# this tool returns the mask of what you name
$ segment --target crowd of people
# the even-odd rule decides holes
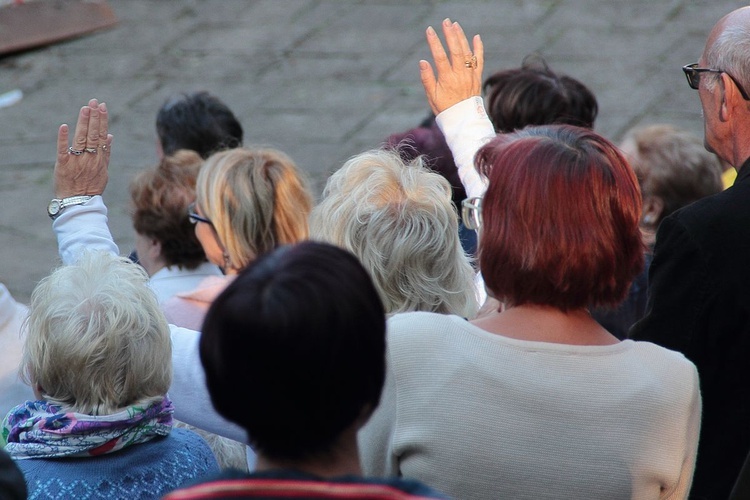
[[[698,91],[705,119],[705,142],[674,126],[659,124],[631,129],[618,146],[593,130],[599,107],[593,93],[577,79],[556,73],[537,55],[484,79],[483,44],[449,19],[425,32],[433,60],[418,63],[431,114],[418,127],[386,138],[383,148],[357,154],[331,175],[316,206],[302,171],[280,150],[245,146],[240,121],[220,99],[207,92],[170,96],[156,115],[161,161],[133,178],[130,188],[135,245],[129,259],[121,256],[108,227],[104,194],[113,142],[107,106],[94,98],[81,108],[75,126],[58,129],[54,196],[48,208],[63,264],[35,287],[29,306],[18,304],[0,284],[1,371],[0,498],[445,498],[738,499],[750,495],[750,396],[742,389],[750,374],[744,355],[750,354],[750,269],[741,261],[749,240],[743,229],[750,220],[750,96],[750,6],[722,17],[710,33],[700,62],[683,67],[689,86]],[[732,187],[722,185],[724,171],[739,171]]]

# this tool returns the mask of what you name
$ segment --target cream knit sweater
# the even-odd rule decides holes
[[[685,498],[690,488],[697,447],[701,406],[697,372],[693,364],[681,355],[649,343],[628,341],[608,346],[577,346],[517,340],[483,331],[459,317],[425,313],[405,313],[389,319],[387,381],[379,408],[359,435],[364,472],[368,475],[399,475],[416,479],[459,499],[629,499]]]

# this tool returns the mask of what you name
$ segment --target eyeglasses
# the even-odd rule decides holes
[[[481,227],[482,223],[481,207],[482,201],[482,197],[471,197],[462,201],[462,218],[464,226],[468,229],[476,231]]]
[[[188,206],[188,215],[189,219],[192,224],[197,224],[198,222],[202,222],[213,226],[212,221],[207,218],[203,217],[198,214],[196,210],[196,206],[195,201]]]
[[[700,77],[701,73],[718,73],[716,74],[724,73],[732,80],[742,96],[744,100],[750,100],[750,98],[743,88],[731,74],[723,70],[708,68],[698,68],[698,62],[684,66],[682,69],[686,76],[689,86],[693,89],[699,89]]]

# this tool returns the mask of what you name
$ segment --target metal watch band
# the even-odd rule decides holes
[[[90,200],[93,197],[90,195],[79,195],[70,197],[62,199],[52,199],[48,205],[47,211],[50,218],[54,220],[59,216],[66,207],[83,204]]]

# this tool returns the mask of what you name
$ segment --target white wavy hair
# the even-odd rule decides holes
[[[23,378],[30,384],[39,386],[42,398],[69,411],[93,415],[112,414],[131,404],[155,400],[165,395],[172,380],[171,342],[168,325],[153,291],[147,285],[148,276],[142,268],[126,259],[101,252],[84,253],[76,264],[60,267],[39,283],[32,293],[23,358]]]
[[[451,197],[451,186],[442,176],[426,169],[420,157],[406,165],[395,152],[387,150],[372,150],[353,157],[328,179],[321,203],[313,209],[311,216],[311,234],[313,238],[337,245],[354,253],[371,275],[389,314],[411,311],[426,311],[457,314],[469,318],[476,314],[477,308],[473,269],[461,246],[458,235],[458,219]]]

